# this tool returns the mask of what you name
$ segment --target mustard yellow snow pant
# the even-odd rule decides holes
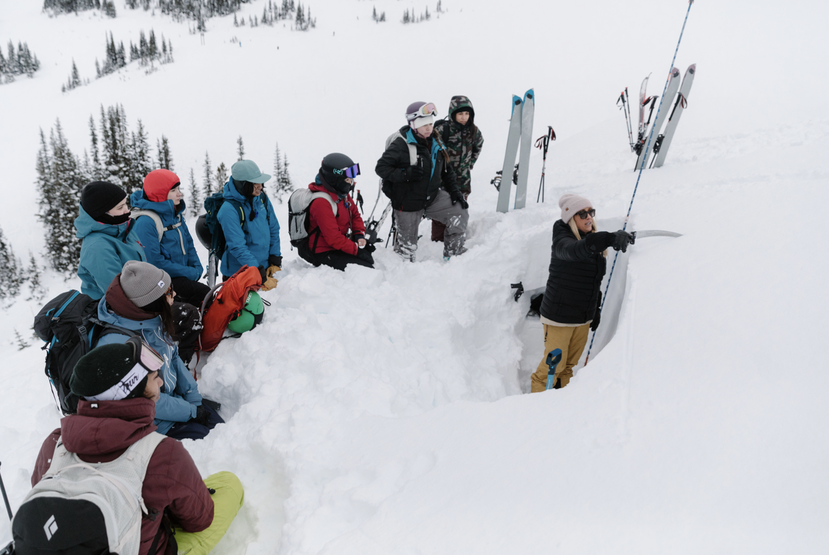
[[[589,330],[589,323],[576,327],[555,326],[543,324],[544,328],[545,344],[543,357],[536,371],[531,378],[531,392],[545,392],[549,367],[546,362],[548,353],[558,347],[562,352],[562,358],[556,369],[555,377],[556,381],[560,381],[560,387],[566,387],[573,375],[573,369],[577,364],[581,356],[587,341]]]
[[[204,481],[207,487],[216,491],[212,496],[214,504],[214,516],[212,524],[206,529],[200,532],[192,533],[185,532],[177,526],[173,526],[178,549],[178,555],[207,555],[218,543],[225,534],[243,504],[244,492],[240,481],[234,474],[226,471],[208,476]]]

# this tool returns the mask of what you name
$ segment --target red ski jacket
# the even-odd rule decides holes
[[[319,253],[335,250],[339,250],[351,255],[356,255],[358,251],[357,243],[346,236],[349,227],[352,231],[352,238],[357,239],[365,236],[365,226],[354,201],[349,194],[341,199],[323,186],[312,182],[309,187],[312,191],[328,193],[338,206],[336,219],[334,215],[330,203],[324,199],[316,199],[310,204],[309,213],[309,231],[313,231],[319,226],[320,234],[313,233],[309,234],[309,248],[314,250],[314,243],[316,240],[316,249],[312,252]]]

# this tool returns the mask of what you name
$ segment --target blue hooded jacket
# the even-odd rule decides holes
[[[132,230],[134,224],[131,220],[119,225],[108,224],[96,221],[80,206],[79,214],[74,223],[76,235],[82,242],[78,272],[78,276],[82,281],[81,292],[96,300],[102,297],[116,275],[120,273],[124,264],[129,260],[146,261],[144,250],[137,235]]]
[[[165,435],[176,422],[185,422],[196,416],[196,407],[202,404],[202,397],[198,391],[197,385],[192,375],[179,357],[177,344],[164,332],[160,315],[144,321],[128,319],[109,310],[105,298],[98,305],[98,318],[105,322],[140,333],[145,341],[164,358],[164,364],[159,373],[164,383],[160,398],[156,403],[155,424],[158,428],[158,432]],[[111,333],[100,337],[97,346],[115,343],[125,343],[130,337],[119,333]]]
[[[130,198],[130,205],[135,209],[150,210],[158,214],[164,227],[180,224],[176,229],[165,230],[159,243],[157,228],[153,219],[149,216],[140,216],[135,219],[134,230],[144,248],[146,258],[148,262],[165,271],[172,277],[181,277],[194,281],[198,281],[204,270],[196,251],[192,237],[188,229],[184,216],[186,209],[184,201],[180,202],[180,210],[176,214],[174,200],[167,200],[163,202],[154,202],[144,198],[143,190],[139,189],[133,192]]]
[[[281,256],[279,233],[280,227],[271,203],[264,194],[248,199],[239,193],[231,177],[225,185],[223,191],[223,198],[241,203],[245,217],[245,226],[241,225],[241,216],[237,208],[230,202],[225,202],[218,211],[217,217],[225,236],[227,247],[222,257],[221,273],[226,276],[231,276],[244,265],[267,268],[269,255]]]

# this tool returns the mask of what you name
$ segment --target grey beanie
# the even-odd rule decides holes
[[[171,278],[168,273],[148,263],[139,261],[129,261],[124,264],[120,277],[121,288],[128,299],[133,302],[136,306],[141,307],[148,305],[165,294],[171,285]]]
[[[566,224],[578,212],[586,208],[592,207],[592,203],[586,198],[573,194],[563,194],[559,201],[559,205],[561,209],[561,218]]]

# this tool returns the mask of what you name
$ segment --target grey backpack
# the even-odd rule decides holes
[[[139,555],[142,515],[149,512],[141,496],[143,483],[149,461],[158,445],[166,436],[153,432],[131,445],[120,457],[110,462],[90,464],[82,461],[77,455],[66,450],[62,441],[58,441],[49,469],[26,496],[12,523],[15,552],[20,555],[57,553],[66,554],[93,554],[110,553],[122,555]]]

